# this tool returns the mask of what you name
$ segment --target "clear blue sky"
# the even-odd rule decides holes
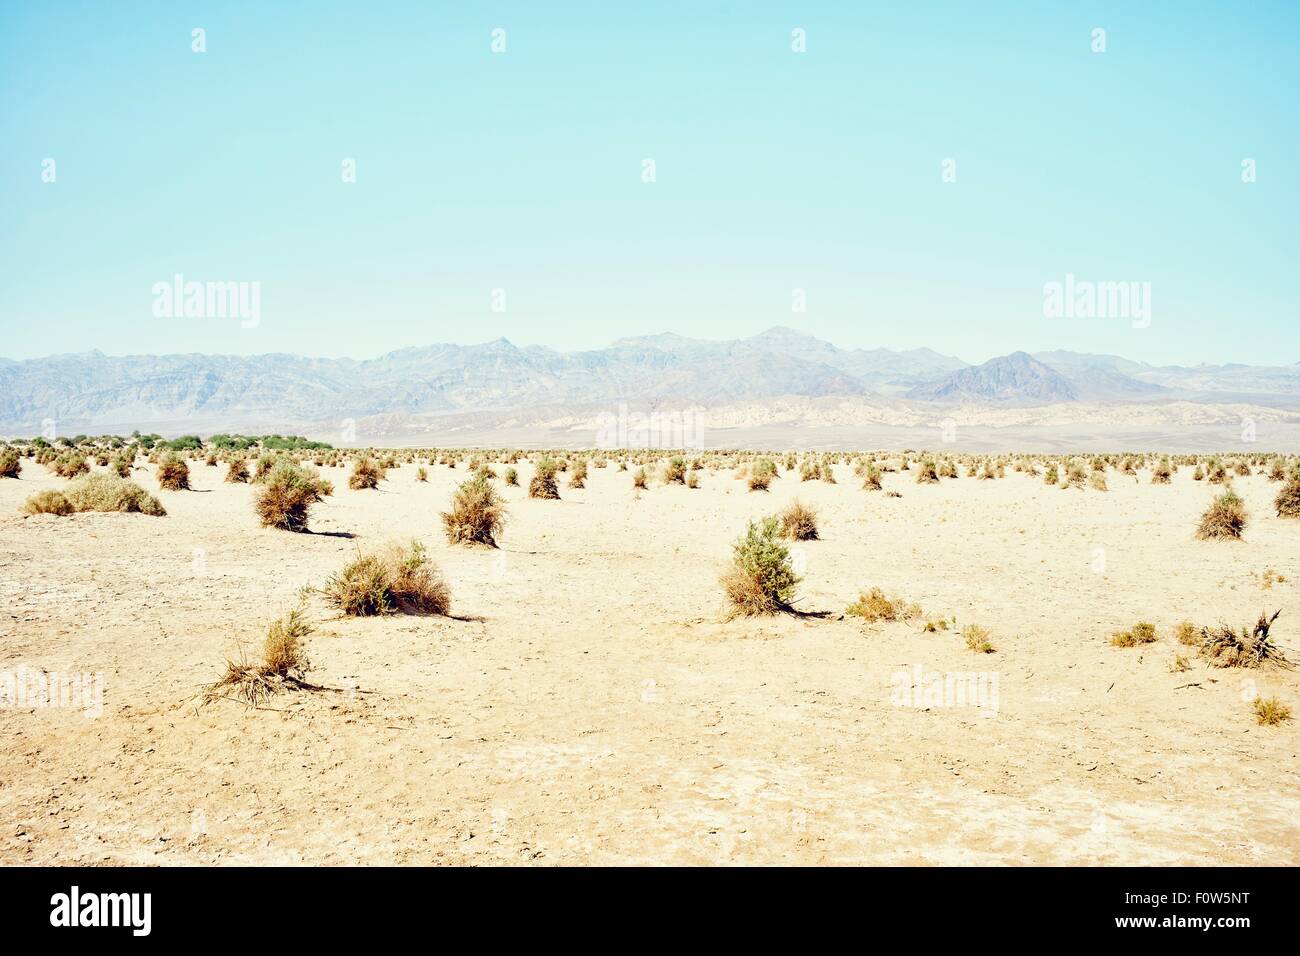
[[[1018,348],[1113,352],[1153,362],[1300,361],[1300,230],[1300,4],[1277,2],[768,3],[132,2],[5,1],[0,16],[0,356],[16,358],[97,348],[112,354],[185,351],[372,356],[402,346],[495,339],[565,348],[599,347],[620,336],[667,331],[723,339],[790,324],[845,346],[929,347],[976,362]],[[1122,319],[1045,319],[1041,287],[1068,274],[1152,283],[1152,326],[1138,330]],[[150,287],[180,272],[188,279],[262,282],[261,324],[250,330],[229,319],[156,319]],[[791,288],[807,289],[808,312],[791,314]],[[191,28],[207,30],[207,53],[191,53]],[[1241,183],[1242,158],[1257,160],[1258,182]],[[492,28],[506,29],[507,53],[490,52]],[[940,162],[957,159],[957,183],[941,183]],[[807,53],[791,52],[792,28],[807,30]],[[1090,51],[1092,28],[1107,30],[1105,54]],[[491,311],[491,289],[506,289],[507,312]],[[345,157],[357,160],[357,183],[340,181]],[[56,159],[57,183],[41,182],[43,159]],[[645,157],[656,160],[657,183],[640,181]]]

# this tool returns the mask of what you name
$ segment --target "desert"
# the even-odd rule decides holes
[[[85,865],[194,864],[802,864],[1293,865],[1300,861],[1300,799],[1295,724],[1300,524],[1295,457],[1247,448],[1220,454],[971,454],[961,450],[803,451],[266,447],[160,442],[146,449],[138,440],[8,444],[18,474],[0,479],[1,674],[0,863]],[[264,524],[279,470],[318,484],[302,522]],[[98,675],[55,701],[19,692],[17,676]],[[118,506],[140,510],[100,512],[84,482],[98,475]],[[269,629],[289,648],[288,664],[262,664]],[[419,579],[408,590],[376,586],[386,569]],[[42,510],[61,499],[71,513]]]

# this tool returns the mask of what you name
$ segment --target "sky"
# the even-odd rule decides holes
[[[4,2],[0,7],[0,356],[15,359],[96,349],[112,354],[287,352],[365,358],[407,346],[497,339],[568,349],[600,348],[621,337],[670,331],[700,338],[739,338],[782,324],[848,347],[929,348],[975,362],[1022,348],[1112,353],[1159,364],[1233,361],[1275,365],[1299,361],[1300,183],[1300,4],[1277,2],[834,2],[312,2]],[[1046,315],[1044,286],[1071,275],[1076,283],[1133,282],[1150,315]],[[257,313],[169,314],[160,287],[175,279],[257,288]]]

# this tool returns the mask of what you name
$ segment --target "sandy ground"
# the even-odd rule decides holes
[[[1255,694],[1276,695],[1300,712],[1300,674],[1193,668],[1171,674],[1176,621],[1252,621],[1263,607],[1284,609],[1274,635],[1300,657],[1300,524],[1272,516],[1275,487],[1259,475],[1235,482],[1253,516],[1243,543],[1200,543],[1191,534],[1211,491],[1183,470],[1167,488],[1110,475],[1110,492],[1052,489],[1025,475],[917,486],[906,473],[885,476],[900,498],[864,492],[843,465],[836,486],[783,476],[768,494],[750,493],[728,473],[704,474],[700,490],[655,485],[635,498],[629,472],[592,469],[588,487],[547,503],[506,488],[510,520],[499,551],[448,547],[438,517],[465,468],[430,467],[426,485],[405,465],[374,491],[349,491],[343,471],[326,470],[339,491],[316,509],[310,536],[260,529],[251,511],[252,488],[222,483],[223,469],[193,466],[193,492],[158,492],[170,515],[20,516],[25,496],[64,483],[29,461],[20,480],[0,480],[0,672],[103,673],[103,714],[90,717],[77,707],[0,709],[0,864],[738,864],[1300,864],[1300,736],[1295,723],[1260,728],[1249,711]],[[422,538],[452,585],[456,618],[341,619],[315,598],[310,678],[332,690],[278,695],[266,710],[194,700],[242,640],[255,641],[304,584],[320,584],[355,552],[393,536]],[[717,575],[746,519],[773,511],[796,495],[821,508],[822,540],[798,546],[804,609],[834,616],[723,622]],[[839,612],[872,584],[991,631],[996,654],[976,655],[953,633],[925,634],[915,624],[865,625]],[[934,674],[981,672],[998,680],[997,705],[904,707],[894,685],[911,687],[919,666],[923,684]],[[1161,641],[1138,649],[1111,648],[1108,635],[1145,617],[1161,628]],[[1261,575],[1271,568],[1288,580],[1265,588]]]

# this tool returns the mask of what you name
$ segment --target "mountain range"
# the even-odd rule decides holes
[[[397,431],[521,428],[533,423],[581,422],[622,402],[637,408],[693,406],[761,422],[764,408],[855,408],[923,421],[961,413],[992,419],[1010,414],[1018,420],[1075,415],[1082,420],[1099,408],[1142,406],[1145,417],[1164,407],[1185,418],[1189,406],[1247,405],[1289,417],[1300,396],[1300,365],[1256,366],[1238,365],[1156,366],[1115,356],[1058,351],[1002,355],[976,366],[933,350],[844,349],[800,331],[777,327],[747,338],[719,341],[693,339],[669,333],[620,339],[603,349],[563,352],[539,346],[518,347],[504,339],[468,346],[445,344],[397,350],[369,360],[311,358],[292,354],[111,356],[95,351],[19,361],[0,358],[0,434],[35,434],[53,420],[61,433],[154,430],[164,433],[230,430],[333,431],[342,420]]]

